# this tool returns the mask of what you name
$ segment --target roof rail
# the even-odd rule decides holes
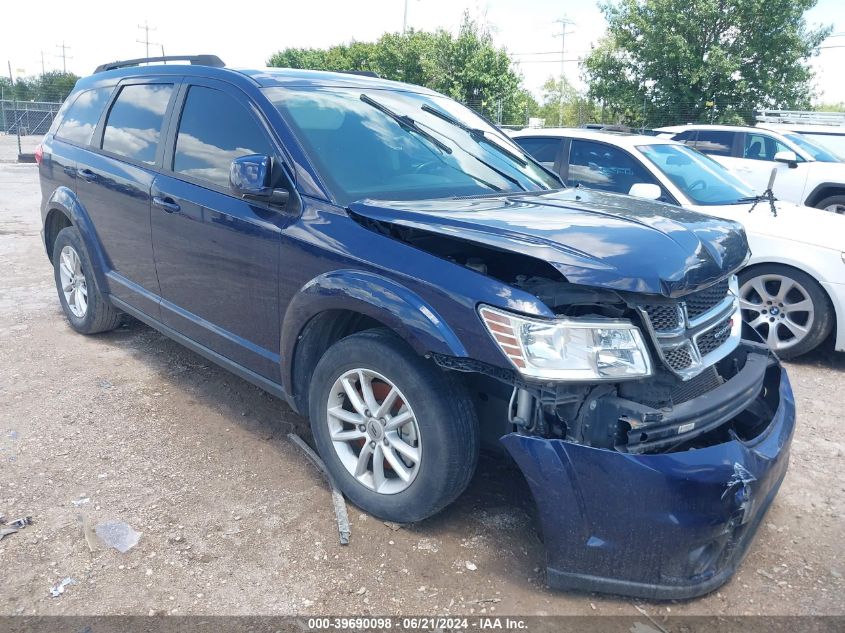
[[[805,111],[791,110],[761,110],[755,112],[755,117],[758,122],[763,123],[779,123],[800,124],[840,126],[845,125],[845,113],[838,112]]]
[[[122,61],[117,61],[100,65],[95,69],[94,74],[110,70],[127,67],[136,66],[146,63],[159,62],[180,61],[189,61],[191,65],[197,65],[221,68],[225,66],[224,62],[216,55],[203,54],[199,55],[167,56],[140,58]]]

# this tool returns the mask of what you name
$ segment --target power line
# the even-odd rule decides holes
[[[568,32],[567,27],[576,23],[565,16],[554,21],[562,26],[560,34],[555,34],[555,37],[561,37],[560,66],[560,91],[559,116],[558,125],[562,127],[563,121],[564,99],[565,71],[565,36],[574,32]]]
[[[66,64],[67,59],[73,59],[73,57],[68,57],[67,52],[71,47],[66,45],[64,39],[60,45],[56,44],[56,48],[60,49],[61,53],[54,56],[62,58],[62,63],[63,73],[67,73]]]
[[[145,19],[144,25],[138,25],[138,29],[144,30],[144,39],[142,40],[139,39],[135,41],[145,45],[145,50],[146,54],[145,57],[149,58],[150,56],[149,50],[150,44],[159,45],[155,43],[149,41],[149,32],[157,29],[154,27],[150,27]]]

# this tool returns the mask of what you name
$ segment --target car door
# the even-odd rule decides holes
[[[582,186],[627,195],[634,184],[654,184],[659,186],[662,192],[661,201],[675,203],[674,198],[666,190],[640,162],[624,149],[607,143],[583,139],[571,139],[568,155],[564,161],[565,165],[562,176],[568,186]]]
[[[171,77],[143,77],[123,80],[115,91],[88,149],[77,161],[77,194],[91,219],[107,261],[107,274],[110,294],[131,306],[155,318],[159,317],[158,304],[160,291],[153,258],[150,227],[150,190],[163,149],[162,130],[172,108],[178,80]]]
[[[775,162],[774,157],[779,151],[793,152],[795,151],[771,135],[761,132],[745,132],[743,136],[741,145],[743,162],[748,166],[748,176],[746,180],[759,193],[767,188],[772,169],[777,169],[777,175],[775,180],[774,189],[775,196],[799,204],[803,204],[805,188],[811,164],[798,154],[798,165],[791,166],[781,163]],[[744,172],[740,177],[745,177]]]
[[[183,335],[246,368],[272,380],[279,382],[280,322],[278,288],[281,231],[293,218],[262,203],[250,202],[233,195],[228,186],[231,160],[248,154],[279,155],[255,106],[238,90],[227,84],[206,80],[185,79],[170,125],[164,167],[152,186],[152,233],[157,271],[162,293],[162,322]]]

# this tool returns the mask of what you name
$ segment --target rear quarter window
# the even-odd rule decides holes
[[[102,149],[136,161],[152,165],[154,164],[166,112],[173,90],[173,84],[136,84],[127,85],[122,88],[109,113],[103,136]]]
[[[62,120],[55,134],[56,137],[76,144],[85,145],[89,144],[100,117],[115,87],[110,86],[82,91],[76,97],[66,111]]]

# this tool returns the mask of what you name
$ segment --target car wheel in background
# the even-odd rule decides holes
[[[818,203],[817,207],[821,209],[839,214],[845,214],[845,195],[838,195],[836,196],[832,196],[822,200]]]
[[[422,520],[444,508],[466,488],[475,470],[479,448],[479,431],[474,409],[462,385],[428,361],[420,357],[403,341],[390,332],[378,329],[359,333],[343,339],[331,347],[318,363],[312,378],[309,397],[310,423],[316,446],[339,487],[354,504],[380,518],[404,523]]]
[[[814,349],[829,335],[833,325],[833,313],[828,297],[820,285],[809,275],[789,266],[773,264],[764,264],[742,271],[739,276],[740,292],[740,303],[743,319],[760,334],[767,343],[781,358],[788,359],[797,357]]]

